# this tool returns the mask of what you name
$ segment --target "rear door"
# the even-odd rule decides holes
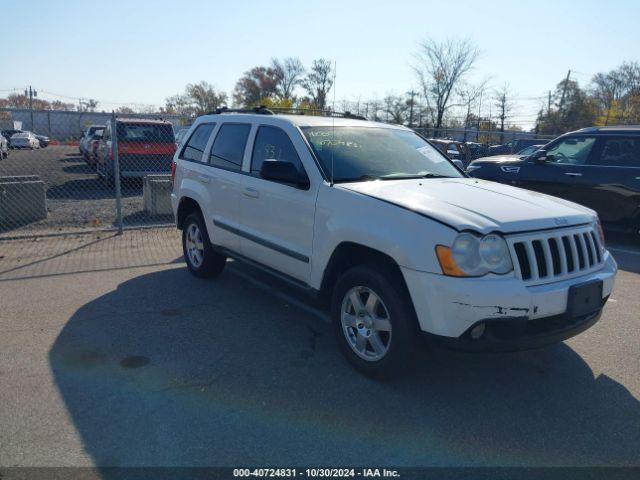
[[[218,127],[210,151],[208,159],[209,171],[205,172],[200,180],[205,183],[210,194],[210,208],[208,221],[209,232],[213,233],[211,240],[214,244],[226,247],[235,252],[242,253],[239,231],[241,226],[240,217],[240,208],[242,179],[243,175],[241,171],[248,137],[252,127],[250,123],[232,122],[225,122]]]
[[[607,135],[599,138],[594,154],[591,159],[587,175],[588,180],[593,186],[590,193],[588,205],[599,213],[601,219],[604,223],[613,224],[623,228],[640,228],[640,136]]]
[[[288,132],[278,126],[270,125],[261,125],[257,128],[252,146],[248,175],[244,175],[244,186],[241,198],[242,226],[242,251],[248,257],[306,283],[310,274],[310,262],[312,251],[315,205],[319,183],[311,181],[308,187],[304,188],[261,178],[260,171],[262,164],[265,160],[277,160],[291,162],[301,175],[310,178],[301,159],[304,155],[310,156],[299,132],[291,126]]]

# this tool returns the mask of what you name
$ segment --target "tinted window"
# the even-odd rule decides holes
[[[143,123],[117,123],[117,130],[118,140],[123,141],[155,142],[158,143],[174,143],[175,140],[172,126],[170,124],[158,123],[151,123],[147,124]]]
[[[640,137],[613,137],[606,139],[602,152],[599,158],[594,159],[594,164],[603,165],[629,167],[640,167]]]
[[[263,126],[259,128],[255,141],[251,164],[251,172],[258,175],[265,159],[270,159],[286,161],[294,164],[300,173],[304,171],[298,155],[287,133],[279,128],[267,126]]]
[[[182,152],[180,158],[188,160],[201,162],[206,145],[215,125],[216,124],[211,123],[202,124],[197,127],[189,139]]]
[[[250,124],[223,124],[220,128],[218,132],[211,151],[210,160],[210,164],[223,168],[235,170],[240,170],[247,138],[251,128]]]
[[[547,156],[550,163],[581,165],[585,164],[594,145],[595,141],[595,137],[584,137],[570,137],[563,139],[557,143],[546,148]]]

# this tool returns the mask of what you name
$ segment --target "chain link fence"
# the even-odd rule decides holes
[[[159,114],[123,114],[65,111],[43,111],[24,109],[0,109],[0,125],[5,145],[0,143],[0,240],[15,238],[73,234],[93,231],[135,229],[149,227],[170,226],[174,224],[170,200],[171,183],[170,179],[171,161],[180,140],[191,121],[188,117]],[[552,137],[523,132],[503,132],[472,129],[416,128],[418,132],[430,139],[446,154],[467,164],[474,159],[487,155],[517,153],[524,146],[547,143]]]
[[[136,114],[118,115],[105,113],[15,110],[0,110],[0,123],[3,135],[0,146],[0,240],[21,237],[68,234],[102,230],[114,230],[173,225],[173,217],[170,206],[170,171],[171,159],[176,149],[176,134],[190,123],[186,117],[151,114]]]

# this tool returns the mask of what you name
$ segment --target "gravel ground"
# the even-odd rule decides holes
[[[39,150],[12,150],[8,159],[0,161],[0,176],[27,175],[36,175],[45,182],[46,188],[48,217],[44,220],[17,227],[11,224],[10,228],[0,219],[0,236],[80,231],[90,229],[101,229],[114,227],[116,216],[115,212],[116,206],[114,188],[108,188],[92,167],[86,164],[79,153],[77,147],[63,146],[50,146]],[[124,182],[122,188],[122,205],[124,226],[128,226],[172,223],[172,217],[151,217],[143,211],[142,184],[140,180]]]

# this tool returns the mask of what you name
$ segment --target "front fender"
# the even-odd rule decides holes
[[[456,230],[441,223],[404,208],[351,191],[325,185],[321,186],[318,197],[314,230],[314,243],[311,278],[311,287],[320,288],[324,271],[335,249],[343,242],[350,242],[363,245],[384,253],[394,259],[399,266],[425,272],[442,273],[435,254],[435,246],[439,244],[450,245],[457,234]]]

